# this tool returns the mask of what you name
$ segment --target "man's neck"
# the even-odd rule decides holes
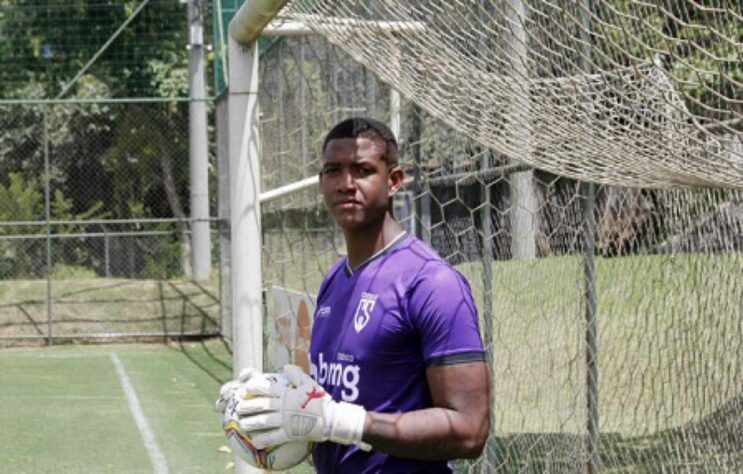
[[[389,213],[386,213],[384,219],[379,222],[367,227],[344,232],[345,236],[347,251],[347,258],[348,264],[351,270],[355,270],[367,260],[374,255],[383,249],[397,238],[403,231],[402,227],[392,217]]]

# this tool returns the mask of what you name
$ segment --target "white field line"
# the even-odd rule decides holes
[[[152,463],[155,474],[168,474],[169,470],[164,456],[157,444],[155,437],[143,412],[136,393],[128,378],[122,363],[116,354],[112,353],[111,358],[116,368],[119,378],[127,399],[130,410],[142,437]]]

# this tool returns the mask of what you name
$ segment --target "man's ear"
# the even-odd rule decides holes
[[[388,196],[391,197],[402,187],[404,178],[404,172],[400,166],[395,166],[389,171],[388,176],[388,183],[389,187]]]

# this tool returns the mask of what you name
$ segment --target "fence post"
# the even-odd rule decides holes
[[[45,104],[43,110],[43,135],[44,157],[44,187],[45,209],[46,233],[46,296],[47,318],[47,341],[48,345],[53,345],[52,316],[52,277],[53,271],[51,235],[50,178],[49,136],[49,126],[48,122],[49,108],[48,104]]]
[[[105,275],[107,278],[111,276],[110,269],[110,239],[105,226],[104,228],[104,261]]]
[[[301,111],[299,115],[300,121],[300,152],[302,168],[302,178],[307,178],[308,146],[308,139],[306,118],[307,110],[306,102],[307,94],[307,85],[304,76],[306,56],[305,49],[305,43],[306,39],[303,35],[299,40],[299,70],[302,77],[299,83],[299,98]],[[307,274],[306,255],[307,237],[300,239],[301,270],[303,277]],[[307,225],[307,214],[303,213],[302,231],[305,236],[307,235],[308,226]]]
[[[429,186],[424,183],[423,179],[424,175],[422,168],[421,143],[422,126],[419,108],[413,103],[411,103],[409,116],[408,120],[410,124],[410,135],[406,141],[406,149],[410,149],[413,155],[415,192],[414,201],[416,205],[415,211],[416,221],[416,236],[424,242],[431,245],[430,226],[431,226],[430,211],[430,198],[431,190]]]
[[[221,335],[232,340],[232,330],[233,326],[232,313],[231,267],[231,242],[230,215],[229,128],[228,94],[224,93],[216,99],[216,130],[217,152],[218,192],[218,211],[219,247],[220,309]]]
[[[596,236],[595,204],[596,198],[596,185],[592,183],[583,183],[583,222],[585,243],[584,254],[585,312],[586,329],[585,333],[586,351],[586,398],[587,431],[588,437],[586,441],[587,454],[586,469],[586,474],[597,474],[600,468],[599,437],[598,361],[597,332],[597,304],[595,262]],[[581,70],[586,76],[591,73],[591,57],[592,53],[590,33],[592,0],[583,0],[581,4],[581,20],[582,28],[580,34],[583,41],[581,63]]]
[[[508,141],[512,148],[522,151],[520,155],[510,152],[511,163],[524,163],[523,158],[530,158],[533,152],[531,125],[532,117],[529,90],[531,86],[527,64],[527,35],[526,26],[529,20],[530,9],[524,0],[509,0],[509,5],[504,7],[508,26],[506,53],[512,94],[509,99],[510,103],[506,112]],[[511,230],[511,258],[527,260],[536,258],[536,238],[537,228],[536,215],[538,207],[536,188],[533,170],[529,169],[512,173],[508,179],[511,204],[509,215]],[[527,97],[522,101],[519,97]]]
[[[191,241],[192,277],[194,281],[207,281],[211,274],[211,238],[208,182],[209,154],[208,146],[206,88],[203,28],[205,3],[200,0],[190,0],[188,6],[189,42],[188,46],[189,78],[189,167],[190,187]]]
[[[600,468],[599,447],[599,412],[598,408],[597,325],[596,316],[597,308],[595,260],[595,253],[596,243],[595,239],[596,223],[594,214],[596,193],[595,185],[591,183],[583,183],[583,223],[585,243],[584,249],[585,315],[585,334],[586,350],[585,354],[586,366],[586,397],[587,431],[588,437],[586,441],[587,460],[586,469],[586,474],[597,474]]]
[[[488,439],[485,451],[485,459],[479,472],[486,473],[495,471],[498,467],[498,448],[495,433],[495,388],[496,384],[495,375],[493,333],[493,274],[492,263],[493,259],[491,191],[487,184],[488,178],[483,176],[483,181],[480,186],[480,190],[482,206],[480,210],[480,219],[482,235],[482,252],[483,316],[484,326],[483,330],[488,364],[491,376],[491,401],[490,428],[491,434]],[[491,166],[491,155],[487,150],[483,156],[480,168],[483,172]]]

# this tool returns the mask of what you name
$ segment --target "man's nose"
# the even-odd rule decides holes
[[[340,192],[346,192],[355,190],[355,180],[353,174],[349,170],[345,170],[340,173],[339,185],[338,187]]]

